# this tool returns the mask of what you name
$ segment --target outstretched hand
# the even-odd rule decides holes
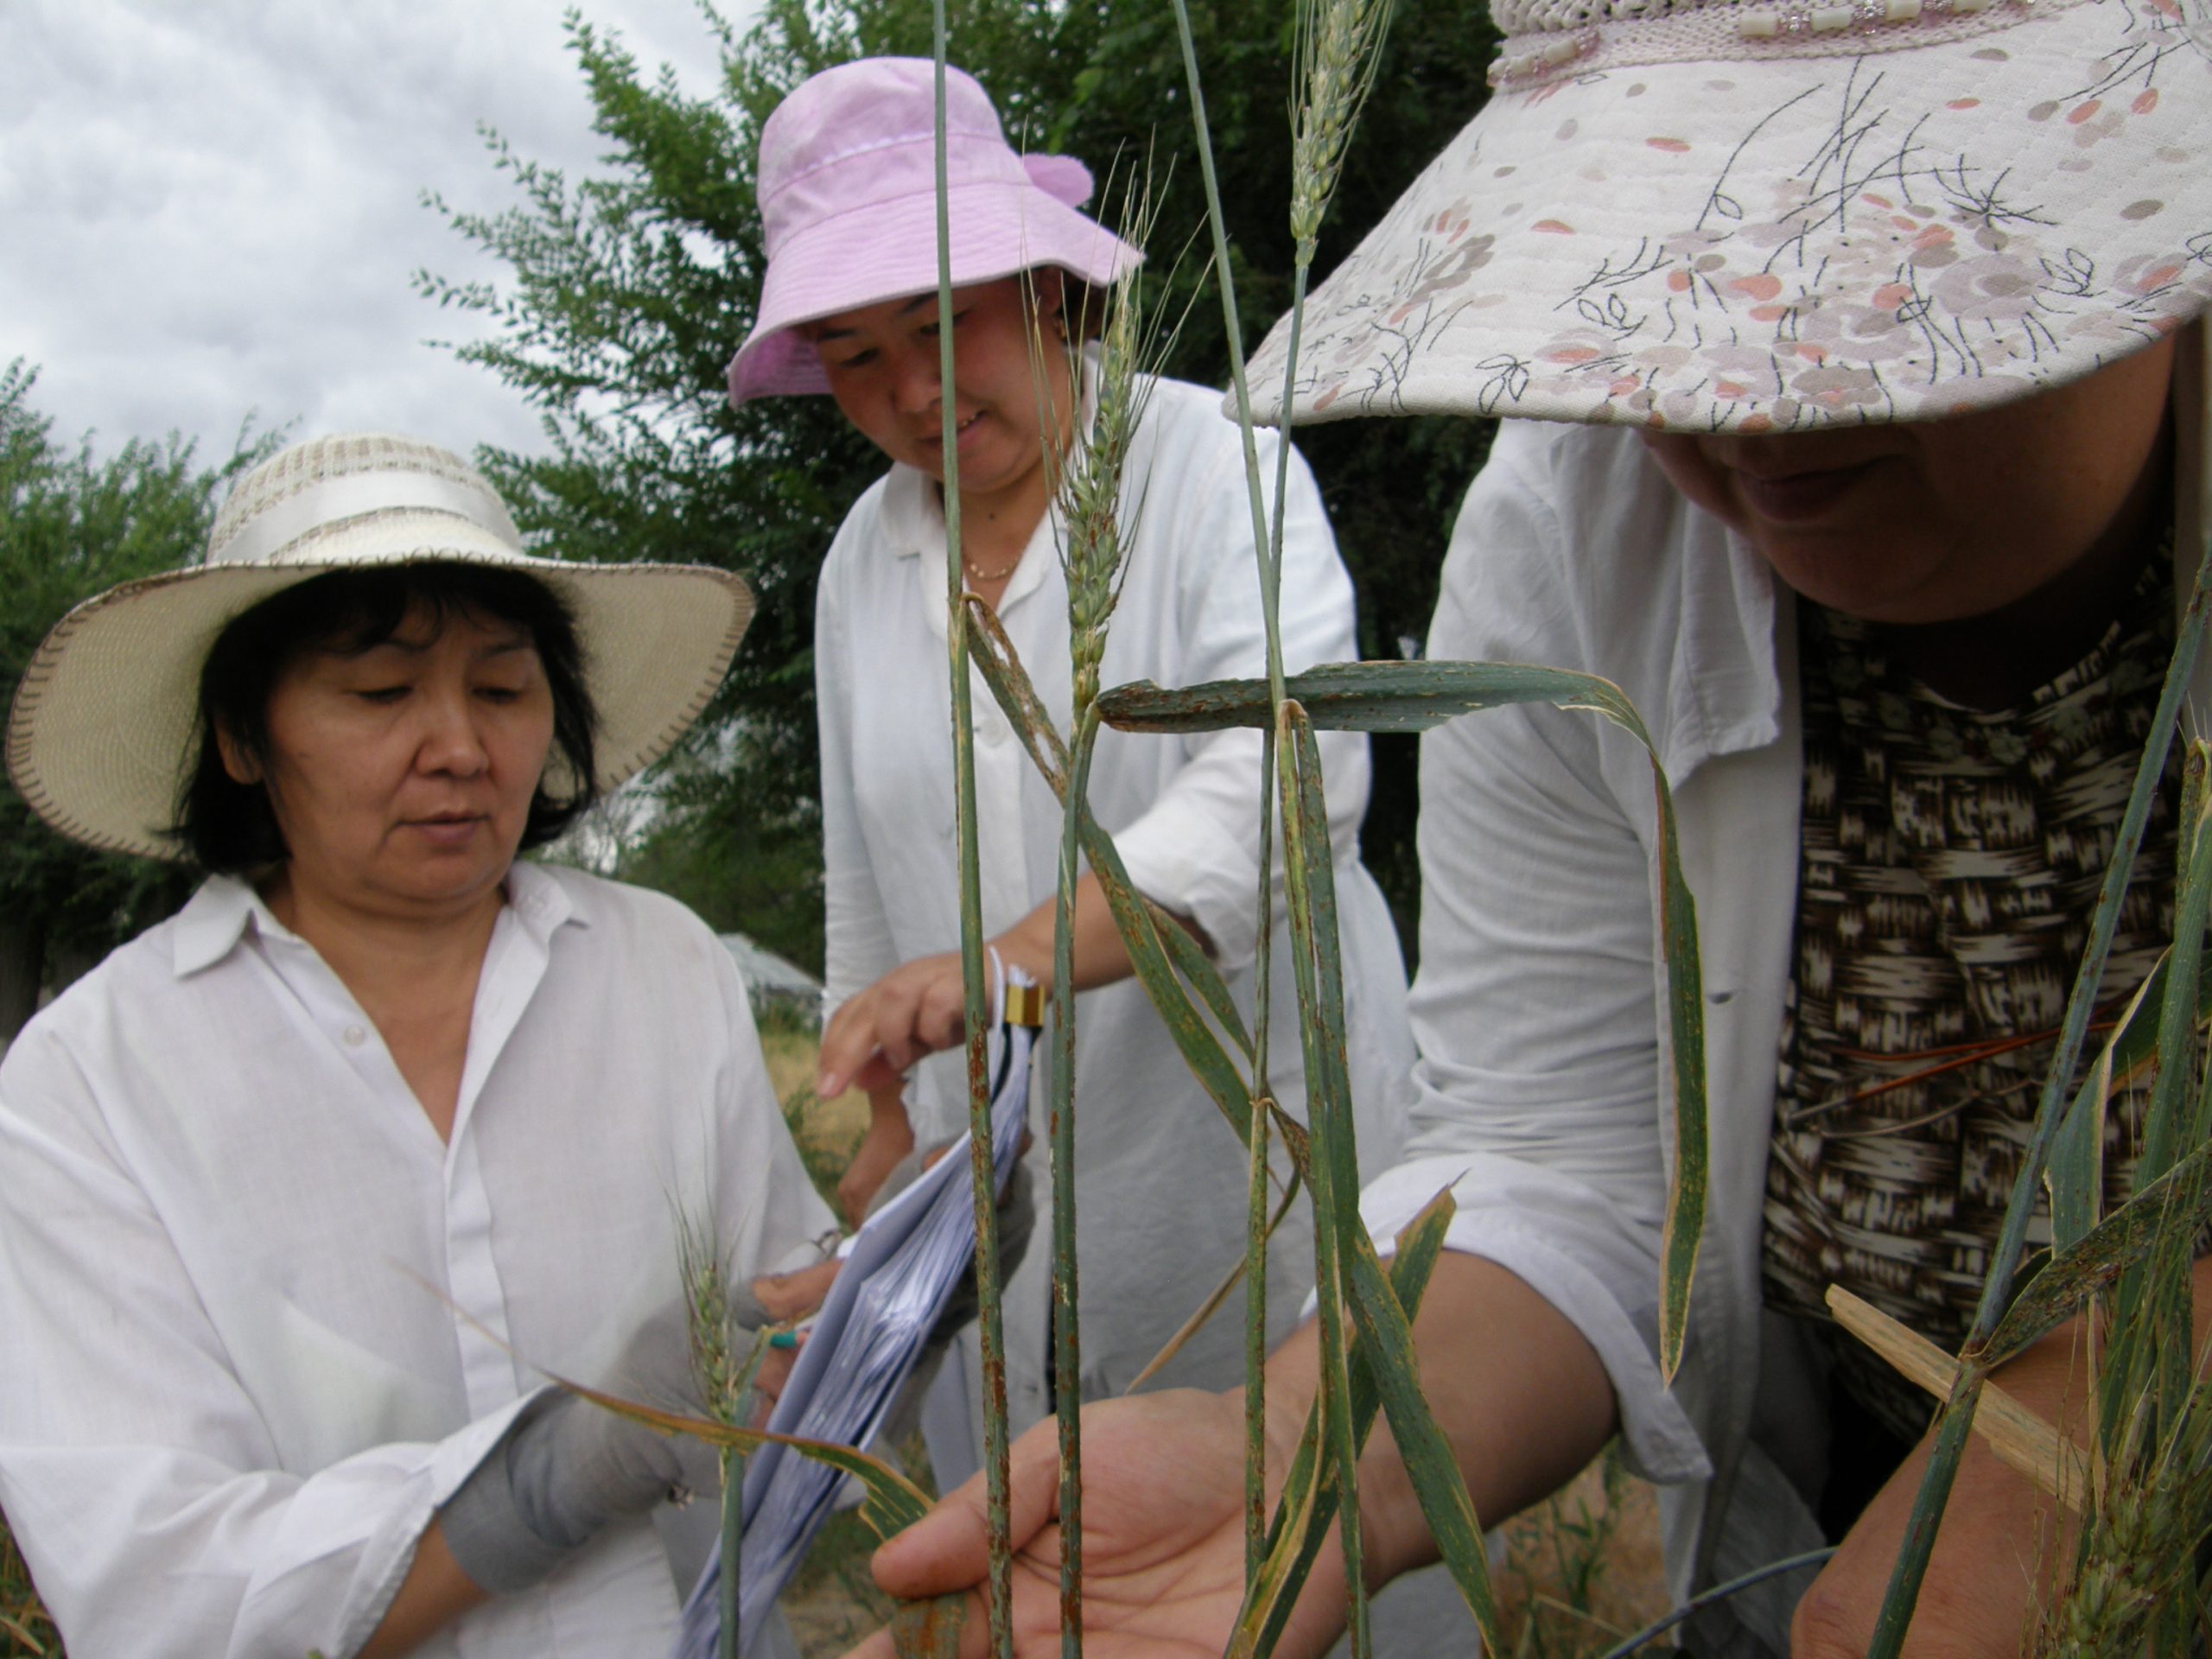
[[[1208,1659],[1222,1652],[1243,1594],[1243,1395],[1178,1389],[1102,1402],[1084,1411],[1084,1617],[1086,1651],[1097,1659],[1183,1655]],[[990,1645],[982,1589],[988,1569],[985,1479],[978,1474],[875,1554],[876,1582],[891,1595],[917,1599],[964,1590],[968,1606],[960,1643],[961,1659],[981,1659]],[[1058,1479],[1056,1426],[1048,1420],[1025,1433],[1011,1450],[1014,1644],[1018,1659],[1056,1659],[1060,1650]],[[1325,1552],[1278,1653],[1318,1656],[1334,1637],[1343,1601],[1333,1548]],[[869,1637],[849,1659],[893,1659],[888,1631]]]

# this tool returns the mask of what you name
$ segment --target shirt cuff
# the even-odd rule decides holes
[[[1217,820],[1192,804],[1169,795],[1112,837],[1134,887],[1145,897],[1198,925],[1216,964],[1226,972],[1244,966],[1256,954],[1258,871],[1255,855]]]
[[[1656,1279],[1644,1294],[1609,1281],[1619,1275],[1619,1263],[1592,1262],[1560,1247],[1552,1214],[1505,1207],[1495,1202],[1490,1170],[1475,1167],[1510,1162],[1493,1154],[1445,1155],[1417,1159],[1387,1172],[1367,1187],[1362,1197],[1363,1217],[1380,1253],[1394,1254],[1397,1235],[1447,1185],[1459,1205],[1446,1230],[1446,1248],[1492,1261],[1525,1281],[1572,1323],[1596,1352],[1615,1391],[1624,1446],[1631,1471],[1657,1485],[1711,1478],[1709,1459],[1684,1409],[1664,1384],[1651,1345],[1629,1309],[1647,1303],[1656,1316]]]

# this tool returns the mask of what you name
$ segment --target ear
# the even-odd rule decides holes
[[[1064,335],[1066,325],[1065,312],[1065,290],[1064,272],[1057,265],[1033,268],[1027,276],[1026,281],[1030,293],[1033,315],[1039,325],[1052,323]]]
[[[226,773],[232,781],[243,786],[257,785],[264,781],[262,768],[258,761],[227,727],[219,722],[216,727],[215,736],[219,757]]]

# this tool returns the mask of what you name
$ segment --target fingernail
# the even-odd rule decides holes
[[[815,1084],[815,1091],[818,1098],[828,1099],[842,1091],[842,1079],[833,1073],[823,1072],[817,1075]]]

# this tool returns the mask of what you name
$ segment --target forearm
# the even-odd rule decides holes
[[[411,1564],[382,1620],[359,1651],[359,1659],[393,1659],[408,1653],[456,1617],[486,1600],[486,1593],[467,1577],[447,1548],[441,1522],[434,1517],[417,1545]]]
[[[1594,1351],[1566,1318],[1516,1274],[1484,1258],[1447,1250],[1437,1263],[1413,1327],[1420,1382],[1429,1408],[1453,1452],[1482,1525],[1493,1526],[1554,1491],[1589,1463],[1615,1431],[1617,1411],[1611,1382]],[[1386,1419],[1379,1416],[1359,1464],[1360,1503],[1368,1580],[1374,1586],[1437,1558],[1437,1552]],[[1309,1320],[1270,1360],[1266,1375],[1270,1438],[1286,1450],[1300,1431],[1319,1386],[1319,1324]]]
[[[1085,873],[1076,883],[1072,919],[1072,988],[1079,992],[1116,982],[1131,975],[1133,965],[1102,886],[1095,874]],[[1010,964],[1021,966],[1041,985],[1049,988],[1054,981],[1057,899],[1047,899],[991,942]]]

